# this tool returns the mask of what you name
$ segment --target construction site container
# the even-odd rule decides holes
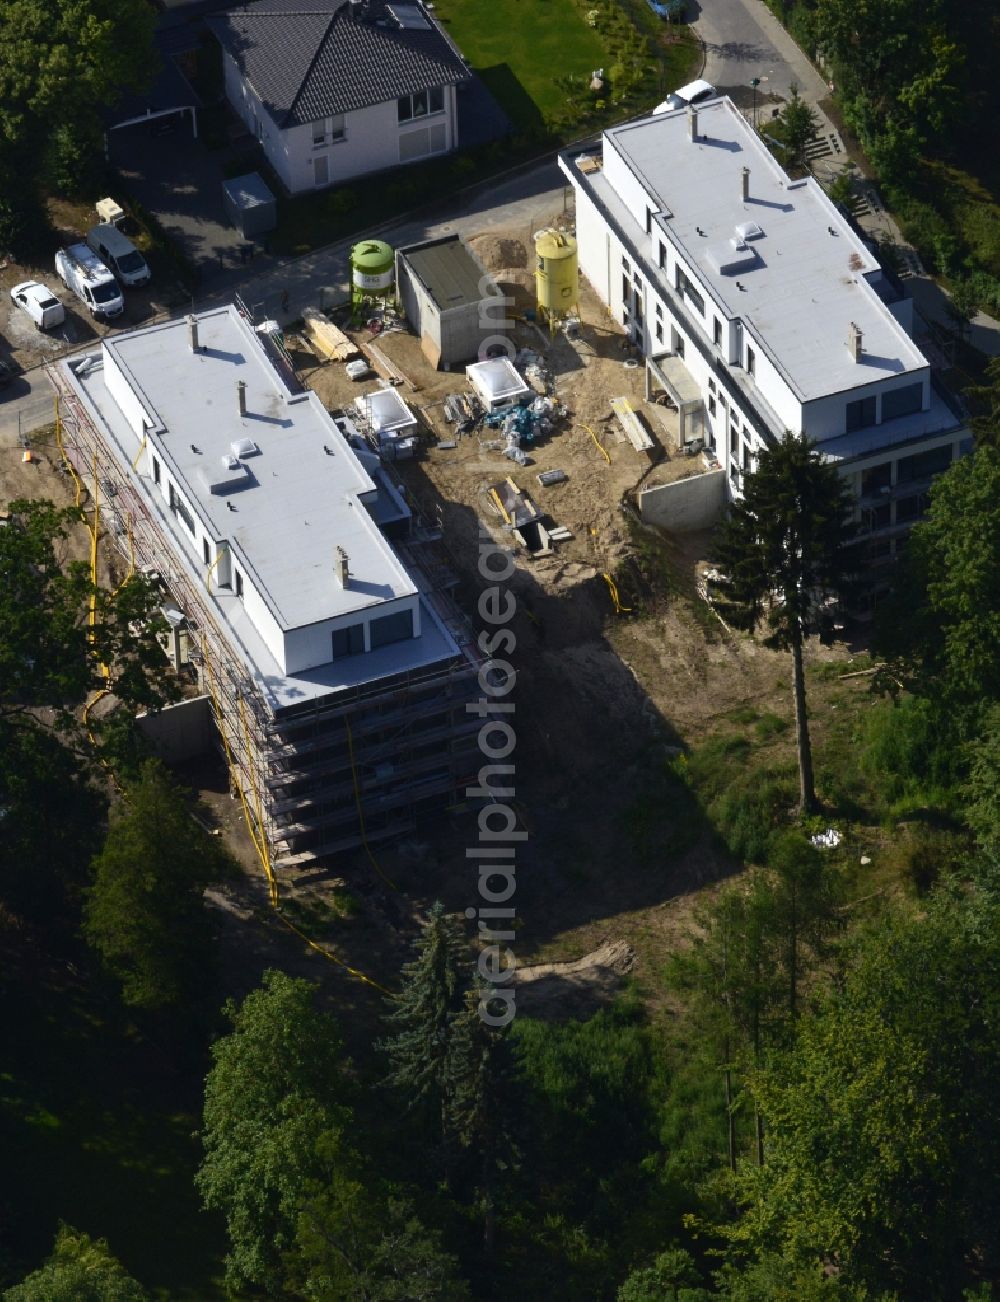
[[[254,172],[223,182],[224,207],[230,220],[246,239],[250,239],[273,230],[277,224],[276,199],[259,174]]]

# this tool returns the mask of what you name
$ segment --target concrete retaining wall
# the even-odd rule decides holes
[[[640,517],[644,523],[661,526],[676,532],[688,532],[711,527],[720,519],[725,505],[725,471],[718,469],[667,484],[643,490],[639,493]]]
[[[157,713],[141,715],[136,720],[137,726],[150,743],[156,755],[166,763],[178,763],[208,752],[214,744],[215,727],[210,698],[203,696],[167,706]]]

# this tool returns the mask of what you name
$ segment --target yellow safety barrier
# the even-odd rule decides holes
[[[209,657],[202,637],[202,652],[210,698],[225,752],[231,782],[240,800],[247,829],[266,876],[270,903],[280,921],[312,949],[359,981],[385,994],[391,993],[386,987],[344,961],[309,936],[286,916],[282,909],[277,878],[272,866],[263,825],[260,799],[258,794],[258,822],[255,827],[254,818],[242,786],[222,718]],[[242,696],[240,702],[242,723],[248,739],[249,733]]]

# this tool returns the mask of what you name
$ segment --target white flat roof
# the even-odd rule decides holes
[[[813,179],[790,181],[728,97],[697,106],[698,139],[690,140],[687,109],[664,113],[608,130],[604,135],[662,210],[652,221],[661,226],[731,318],[743,318],[802,402],[929,367],[928,363],[864,278],[878,269],[878,263]],[[741,256],[730,243],[739,224],[755,222],[764,234],[746,242],[756,254],[752,265],[727,274],[718,268]],[[848,331],[853,321],[863,333],[863,360],[856,364],[848,351]],[[741,200],[742,168],[750,168],[748,202]]]
[[[190,351],[186,321],[171,321],[105,340],[103,347],[122,370],[153,423],[150,434],[181,487],[219,539],[227,539],[281,626],[286,631],[415,594],[416,587],[360,500],[374,495],[377,486],[313,391],[289,395],[251,326],[231,305],[198,315],[199,352]],[[251,438],[261,451],[243,462],[249,471],[249,486],[223,494],[210,493],[205,479],[215,478],[234,441]],[[334,579],[334,551],[339,545],[348,553],[352,583],[344,590]],[[246,416],[238,414],[237,381],[246,383]]]

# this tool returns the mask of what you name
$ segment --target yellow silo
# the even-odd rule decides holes
[[[543,319],[547,318],[552,328],[559,321],[578,311],[578,273],[577,242],[573,236],[555,228],[547,228],[536,233],[534,238],[536,255],[536,294],[538,310]]]

